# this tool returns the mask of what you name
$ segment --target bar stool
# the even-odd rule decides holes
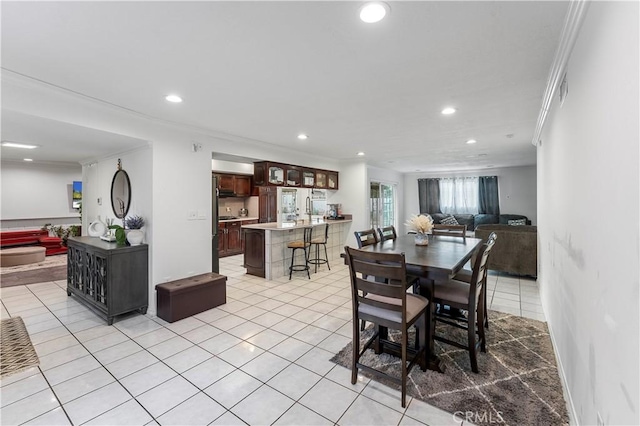
[[[302,241],[299,240],[290,242],[287,247],[292,249],[292,254],[290,270],[290,274],[289,278],[291,279],[293,271],[306,271],[309,279],[310,279],[309,268],[309,255],[308,250],[310,246],[311,242],[311,238],[312,228],[307,226],[304,230],[304,236]],[[304,254],[304,264],[294,264],[295,255],[297,249],[302,249]]]
[[[328,238],[328,224],[325,224],[324,233],[324,237],[313,238],[310,242],[312,246],[315,246],[315,258],[307,260],[308,262],[315,265],[315,271],[317,274],[318,264],[327,264],[328,269],[331,270],[329,265],[328,258],[327,250],[326,246]],[[323,244],[325,254],[325,258],[323,259],[319,257],[319,246]],[[313,251],[312,247],[310,251]]]

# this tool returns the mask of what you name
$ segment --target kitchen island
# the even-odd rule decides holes
[[[313,228],[312,238],[324,237],[324,225],[328,223],[329,229],[327,247],[327,252],[330,264],[341,262],[340,257],[349,233],[352,220],[345,219],[343,220],[322,220],[309,222],[305,221],[279,223],[275,222],[246,225],[242,226],[245,241],[244,264],[248,274],[263,277],[269,280],[281,277],[289,274],[289,266],[291,262],[292,250],[286,246],[290,241],[303,240],[303,229],[309,227]]]

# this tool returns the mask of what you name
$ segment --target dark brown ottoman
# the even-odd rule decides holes
[[[227,277],[213,272],[204,274],[166,283],[156,285],[157,297],[157,316],[166,321],[171,323],[188,317],[226,303],[226,283]]]

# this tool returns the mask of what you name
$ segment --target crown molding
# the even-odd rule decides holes
[[[532,141],[533,146],[537,146],[549,111],[555,94],[561,83],[569,60],[581,27],[586,15],[587,10],[590,3],[588,0],[572,0],[569,4],[569,6],[561,34],[560,41],[551,66],[543,99]]]

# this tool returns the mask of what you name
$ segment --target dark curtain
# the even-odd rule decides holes
[[[441,213],[440,206],[440,194],[439,179],[435,178],[428,179],[418,179],[419,195],[419,201],[420,213]]]
[[[500,213],[498,190],[498,176],[481,176],[479,179],[479,214],[490,214],[499,215]]]

